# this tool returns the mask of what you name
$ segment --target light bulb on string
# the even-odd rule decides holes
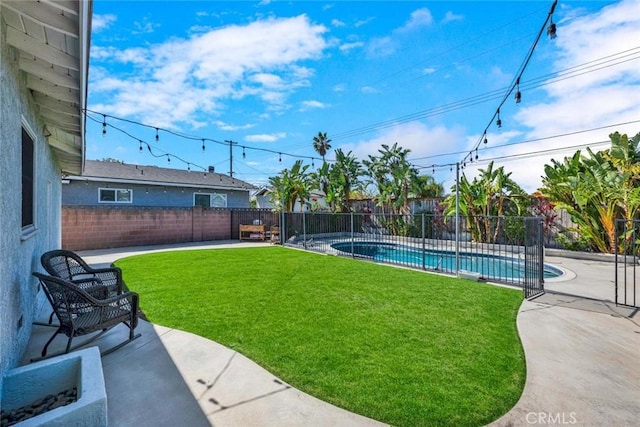
[[[520,77],[518,77],[516,83],[515,101],[518,105],[521,101],[521,92],[519,87],[520,81]]]
[[[143,151],[142,142],[143,141],[139,140],[139,152],[142,152]]]
[[[279,153],[279,162],[282,162],[282,155],[283,154]]]
[[[483,135],[484,135],[483,139],[483,143],[486,145],[488,142],[488,140],[486,134],[486,130],[485,130]]]
[[[159,142],[159,135],[158,133],[159,129],[157,128],[155,128],[156,132],[155,139],[156,142]]]
[[[190,163],[187,163],[187,169],[190,173],[191,170],[190,167]]]
[[[478,149],[476,146],[475,153],[475,159],[477,162],[478,158]]]
[[[107,132],[106,115],[103,115],[102,131],[102,135],[103,137],[105,136]]]
[[[167,159],[167,162],[170,163],[171,162],[170,155],[168,154],[166,155]]]
[[[205,145],[205,139],[202,139],[202,151],[204,152],[206,148]]]
[[[243,145],[242,149],[243,149],[242,155],[243,159],[247,157],[246,156],[245,148]]]
[[[312,169],[313,169],[315,168],[314,159],[313,157],[311,163]]]
[[[502,126],[502,122],[500,118],[500,110],[498,107],[497,113],[497,117],[496,124],[498,128],[501,128]]]
[[[557,37],[556,30],[556,25],[551,18],[550,24],[549,25],[547,29],[547,34],[551,40],[555,39]]]

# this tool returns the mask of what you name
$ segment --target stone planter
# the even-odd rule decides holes
[[[21,422],[17,425],[26,427],[35,426],[107,426],[107,406],[106,393],[99,350],[96,346],[87,349],[52,358],[9,370],[4,374],[0,399],[0,405],[3,411],[25,407],[50,395],[55,395],[66,390],[77,387],[77,401],[54,409]]]

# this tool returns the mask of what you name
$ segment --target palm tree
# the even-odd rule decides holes
[[[350,199],[352,190],[356,189],[359,184],[359,178],[362,174],[362,170],[361,165],[350,150],[346,155],[341,149],[336,149],[336,162],[331,169],[331,185],[339,196],[341,201],[341,210],[348,213],[351,209]]]
[[[294,209],[296,202],[300,202],[300,211],[302,211],[305,203],[309,200],[310,190],[310,178],[307,172],[309,165],[303,165],[301,160],[297,160],[291,168],[282,170],[278,176],[270,177],[269,181],[272,188],[272,203],[280,209],[284,209],[285,212],[290,212]]]
[[[505,173],[504,167],[495,168],[492,161],[485,169],[479,169],[480,176],[469,182],[464,173],[460,180],[459,193],[460,213],[466,216],[474,240],[491,243],[497,241],[499,231],[505,214],[513,214],[518,215],[522,213],[524,201],[527,200],[525,191],[510,177],[512,173]],[[449,216],[455,212],[455,185],[452,189],[453,193],[444,202],[447,207],[444,215]],[[495,224],[492,224],[492,217],[497,217]]]
[[[318,135],[313,137],[313,148],[322,158],[323,164],[325,161],[325,156],[327,152],[332,148],[330,144],[331,140],[327,138],[327,133],[318,132]]]

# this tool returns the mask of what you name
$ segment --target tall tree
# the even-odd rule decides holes
[[[505,173],[503,166],[494,169],[494,163],[490,162],[486,169],[479,169],[480,175],[469,182],[464,173],[461,178],[459,188],[460,213],[466,216],[474,240],[482,242],[496,242],[501,228],[504,215],[522,215],[529,201],[525,191],[511,178],[511,172]],[[446,207],[445,214],[449,216],[455,213],[455,186],[451,189],[454,193],[444,200]]]
[[[355,189],[360,185],[359,178],[363,175],[361,164],[350,151],[345,154],[340,148],[335,151],[336,157],[336,162],[331,169],[331,185],[334,189],[340,201],[340,210],[348,213],[351,209],[351,191]]]
[[[638,149],[640,133],[631,138],[616,132],[610,135],[611,148],[598,152],[587,149],[587,156],[578,151],[571,157],[566,157],[562,162],[554,160],[545,166],[545,174],[542,178],[543,187],[539,191],[560,208],[565,209],[579,228],[572,230],[580,234],[590,245],[591,249],[606,253],[614,252],[618,243],[615,239],[615,219],[623,219],[630,221],[637,218],[640,207],[640,156]]]
[[[309,200],[310,192],[310,175],[306,172],[310,165],[303,165],[302,160],[297,160],[291,168],[282,170],[278,176],[268,178],[272,189],[272,204],[288,212],[294,211],[295,203],[299,201],[300,211],[302,211],[305,203]]]
[[[322,158],[323,164],[325,161],[325,156],[331,148],[330,144],[331,140],[327,138],[327,133],[318,132],[318,135],[313,137],[313,148]]]

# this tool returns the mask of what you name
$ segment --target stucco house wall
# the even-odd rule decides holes
[[[43,124],[38,117],[23,75],[18,71],[18,53],[6,43],[7,26],[0,18],[0,153],[0,264],[0,344],[0,373],[17,365],[30,337],[34,315],[44,305],[45,299],[31,273],[39,268],[39,258],[42,252],[59,246],[61,238],[59,229],[61,197],[60,172],[53,154],[43,135]],[[22,229],[22,180],[21,176],[22,126],[28,129],[34,141],[35,197],[34,217],[35,228],[29,233],[25,234]]]

